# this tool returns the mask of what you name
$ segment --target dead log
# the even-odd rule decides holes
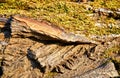
[[[93,48],[91,47],[95,47],[95,49],[93,52],[97,53],[98,51],[100,52],[98,53],[105,52],[103,51],[107,48],[102,48],[105,49],[100,51],[99,51],[100,50],[96,48],[100,47],[99,48],[103,45],[99,46],[96,47],[93,45],[74,44],[68,45],[63,43],[55,44],[57,43],[52,43],[48,44],[50,42],[54,40],[55,40],[65,41],[69,43],[74,42],[88,43],[90,40],[87,41],[83,40],[87,38],[83,37],[77,36],[76,35],[68,33],[64,30],[57,27],[53,25],[52,24],[45,21],[38,21],[22,17],[14,16],[14,21],[12,23],[12,36],[15,37],[29,37],[33,38],[33,37],[38,39],[39,40],[47,40],[46,42],[47,44],[41,43],[37,43],[29,48],[28,50],[28,54],[29,58],[35,60],[41,65],[45,72],[49,72],[53,70],[54,69],[59,72],[64,72],[64,69],[62,68],[66,68],[70,70],[74,70],[78,67],[86,62],[89,58],[84,56],[84,53],[87,56],[86,52],[89,52],[90,55],[92,53],[88,50],[91,49]],[[65,33],[64,34],[64,35],[61,34]],[[57,41],[53,41],[55,42]],[[51,31],[48,31],[49,30]],[[58,33],[55,33],[56,32]],[[64,66],[66,67],[63,67]]]
[[[83,43],[89,43],[98,44],[98,43],[94,41],[89,39],[86,37],[82,36],[69,33],[68,33],[64,30],[60,28],[59,27],[45,21],[39,21],[27,18],[18,16],[13,16],[13,18],[17,20],[25,23],[26,24],[28,25],[24,27],[27,28],[33,32],[39,33],[40,34],[45,35],[49,37],[53,37],[52,38],[66,42],[70,42]]]
[[[41,40],[51,40],[49,41],[54,40],[56,41],[57,40],[53,38],[45,35],[37,32],[36,31],[32,31],[28,26],[25,26],[27,25],[23,22],[18,21],[14,19],[13,20],[11,27],[12,25],[12,34],[11,32],[12,37],[17,38],[22,38],[20,37],[25,38],[35,38]]]
[[[32,59],[36,60],[40,63],[43,68],[46,67],[45,70],[45,72],[49,72],[53,70],[53,69],[62,65],[66,66],[67,68],[71,70],[76,69],[81,63],[82,65],[83,61],[84,63],[86,58],[82,56],[89,47],[85,46],[87,45],[62,45],[54,44],[44,45],[40,43],[37,43],[31,47],[28,51],[28,56]],[[65,70],[60,70],[62,71],[58,71],[61,72]],[[40,45],[39,46],[39,47],[36,46]],[[82,47],[84,46],[84,48]],[[35,46],[37,47],[34,47]]]
[[[93,59],[91,58],[91,54],[93,54],[92,58],[93,56],[94,58],[94,62],[102,59],[99,59],[99,55],[105,51],[106,49],[111,48],[115,45],[119,45],[119,43],[117,43],[113,40],[110,45],[106,43],[103,45],[96,45],[98,46],[90,45],[80,45],[82,44],[76,45],[73,44],[69,45],[55,44],[51,43],[53,44],[47,44],[45,45],[40,43],[36,43],[36,44],[29,48],[28,52],[28,56],[33,59],[38,61],[43,68],[45,68],[45,71],[48,72],[52,71],[55,67],[57,71],[60,70],[59,72],[64,72],[64,68],[62,71],[61,66],[65,66],[63,67],[66,68],[70,70],[78,69],[76,68],[79,67],[79,66],[85,64],[83,63],[87,63],[85,62],[91,59],[92,61]]]
[[[13,19],[13,21],[11,24],[12,36],[9,43],[4,52],[5,56],[4,59],[5,59],[4,63],[7,64],[3,66],[4,70],[4,77],[23,77],[25,74],[25,77],[29,77],[34,78],[39,77],[40,73],[39,75],[41,69],[47,72],[53,71],[55,68],[56,72],[59,72],[66,73],[67,70],[68,75],[71,71],[73,72],[79,69],[79,72],[76,72],[72,74],[76,75],[74,74],[77,73],[78,75],[83,73],[97,66],[97,63],[102,59],[99,59],[99,54],[103,52],[110,47],[111,49],[111,46],[109,45],[114,45],[118,43],[120,41],[114,42],[116,41],[111,42],[111,44],[97,45],[83,44],[67,44],[59,42],[54,41],[55,40],[62,40],[69,37],[74,37],[76,38],[71,38],[71,40],[74,39],[79,42],[79,40],[78,36],[74,36],[74,34],[70,34],[66,32],[61,30],[54,28],[54,25],[53,28],[50,27],[52,31],[58,30],[62,33],[64,32],[67,36],[64,37],[59,35],[59,36],[55,33],[55,34],[51,31],[52,32],[48,32],[45,31],[40,28],[40,31],[35,28],[30,28],[30,26],[35,24],[36,25],[35,27],[42,27],[38,25],[42,23],[40,22],[37,24],[33,23],[29,26],[26,25],[26,22],[17,21],[16,19]],[[93,53],[97,57],[95,60],[90,59],[89,55]],[[65,42],[71,43],[71,41],[69,40]],[[47,24],[48,28],[49,26],[50,25],[45,23],[45,27]],[[28,24],[29,24],[30,21],[27,20]],[[4,42],[0,42],[2,44],[4,44]],[[64,78],[62,77],[56,77],[59,78]],[[47,39],[47,41],[43,41],[46,39]],[[14,38],[14,37],[18,37],[19,38]],[[66,78],[70,78],[68,77],[63,77]],[[46,33],[41,33],[44,32]],[[38,39],[33,39],[36,38]],[[52,41],[53,38],[53,42]],[[101,49],[102,47],[102,51]]]

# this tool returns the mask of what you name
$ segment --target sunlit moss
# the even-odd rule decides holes
[[[120,1],[120,0],[94,0],[94,2],[90,4],[92,5],[92,6],[101,8],[105,8],[113,10],[118,10],[116,9],[120,8],[120,3],[119,5]]]
[[[44,77],[45,78],[52,78],[59,73],[53,72],[48,72],[50,73],[46,73]]]
[[[106,50],[104,56],[107,58],[112,58],[110,59],[114,62],[117,69],[115,70],[118,70],[119,75],[120,73],[120,61],[119,56],[117,59],[117,55],[118,57],[120,53],[120,45],[116,46],[113,46],[113,47]]]
[[[111,19],[108,18],[104,19],[101,17],[99,17],[101,21],[102,21],[108,26],[106,27],[96,27],[95,24],[95,20],[91,19],[88,15],[89,14],[93,13],[92,12],[88,10],[86,10],[86,5],[84,4],[79,4],[74,2],[69,2],[74,0],[71,0],[39,0],[7,0],[7,2],[5,3],[0,3],[0,14],[4,15],[5,14],[9,16],[10,15],[18,14],[25,15],[29,17],[38,18],[42,18],[47,20],[57,25],[66,29],[67,31],[76,33],[81,34],[89,35],[92,34],[102,35],[107,34],[120,34],[119,28],[113,27],[108,24],[112,23],[111,24],[115,23],[115,20],[111,18]],[[96,2],[91,2],[91,6],[92,4],[96,4],[92,6],[94,7],[98,7],[96,6],[104,7],[108,8],[107,7],[111,6],[110,8],[116,8],[119,6],[114,7],[114,5],[113,6],[112,6],[111,2],[107,0],[108,3],[105,3],[104,0],[100,0],[100,1],[95,0],[95,1]],[[114,4],[117,3],[116,2],[115,0]],[[120,4],[115,4],[117,5],[119,5]],[[109,6],[107,5],[110,4]]]

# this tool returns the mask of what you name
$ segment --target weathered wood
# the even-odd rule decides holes
[[[16,20],[13,19],[12,26],[11,24],[12,28],[12,34],[11,32],[12,37],[16,38],[19,37],[17,38],[21,37],[26,38],[31,38],[29,37],[34,38],[41,40],[57,40],[55,39],[54,39],[48,36],[42,34],[35,31],[33,31],[27,26],[26,25],[24,22],[20,22]]]
[[[109,63],[106,63],[98,67],[83,74],[82,75],[73,77],[74,78],[102,78],[100,77],[105,78],[115,77],[119,76],[118,72],[116,71],[113,63],[111,62],[107,62]]]
[[[18,16],[13,16],[13,18],[17,20],[25,23],[26,25],[27,23],[27,27],[25,28],[30,28],[28,29],[33,31],[31,32],[36,32],[40,34],[46,35],[50,37],[55,38],[55,39],[67,42],[71,42],[82,43],[89,43],[98,44],[98,43],[94,41],[87,38],[88,37],[73,34],[69,33],[68,33],[64,30],[52,24],[45,21],[41,21],[33,20],[31,19]]]
[[[114,40],[110,43],[113,45],[108,44],[102,45],[95,46],[97,45],[93,46],[95,45],[80,45],[82,44],[76,45],[72,45],[74,44],[68,45],[64,45],[52,44],[54,43],[50,44],[47,44],[45,45],[38,43],[35,44],[37,48],[33,48],[35,47],[33,44],[33,47],[29,48],[28,52],[28,56],[33,59],[38,61],[43,68],[45,68],[45,71],[48,72],[52,71],[55,67],[57,71],[60,70],[59,72],[64,72],[64,70],[61,70],[64,68],[71,69],[69,70],[74,70],[81,65],[82,65],[88,61],[88,59],[94,60],[94,61],[101,60],[98,56],[100,55],[97,55],[105,51],[106,49],[111,48],[115,45],[119,45],[119,42],[118,44],[114,42]],[[94,59],[92,57],[91,59],[91,54],[93,54]],[[61,66],[65,66],[63,67]],[[62,69],[60,68],[62,67]]]
[[[26,77],[37,78],[40,74],[38,73],[42,73],[40,71],[44,70],[46,73],[55,70],[56,72],[60,72],[64,74],[68,73],[68,75],[66,75],[66,77],[60,76],[55,78],[69,78],[76,75],[78,77],[85,73],[91,69],[96,68],[97,65],[99,65],[98,62],[101,61],[100,56],[99,54],[104,52],[106,49],[110,48],[115,45],[119,45],[120,39],[117,40],[119,41],[115,41],[119,36],[114,39],[110,39],[110,44],[106,44],[108,43],[106,42],[103,44],[98,45],[82,44],[70,44],[62,43],[54,40],[57,40],[64,41],[66,37],[67,38],[66,42],[70,43],[72,42],[76,42],[80,40],[79,38],[83,38],[83,42],[84,41],[84,37],[77,36],[73,34],[70,34],[64,31],[59,30],[59,28],[57,28],[61,33],[65,32],[66,36],[60,36],[59,38],[54,35],[59,35],[55,34],[52,32],[53,33],[51,36],[51,32],[47,32],[39,28],[42,31],[37,30],[37,28],[32,29],[32,28],[29,27],[32,25],[37,25],[34,27],[42,27],[38,25],[40,22],[37,24],[35,24],[34,20],[32,24],[27,26],[26,22],[19,21],[15,19],[14,18],[11,24],[12,31],[11,35],[12,35],[11,39],[8,45],[5,50],[4,63],[6,64],[3,66],[5,72],[4,77],[23,77],[24,74]],[[113,77],[113,75],[107,75],[107,72],[106,74],[107,68],[106,70],[106,71],[102,71],[103,72],[108,76]],[[91,54],[95,55],[95,59],[91,59]],[[45,21],[45,26],[46,24],[49,28],[49,25],[51,26],[51,24],[48,24]],[[73,75],[68,77],[69,74],[70,76],[71,71]],[[50,29],[56,30],[52,24],[53,28]],[[28,25],[31,20],[30,21],[26,20],[24,21],[28,21]],[[41,33],[41,31],[45,32],[46,33]],[[93,73],[91,77],[95,76],[94,75]],[[73,37],[69,39],[68,41],[69,37]],[[101,70],[103,68],[100,68],[100,72]],[[3,36],[5,35],[2,32]],[[17,74],[17,76],[15,75],[12,74]],[[108,74],[111,73],[110,71]],[[12,72],[12,73],[9,72],[13,71]],[[100,75],[101,77],[103,76],[101,75]]]
[[[58,67],[60,66],[58,65],[65,65],[67,68],[72,69],[72,70],[77,68],[77,66],[78,66],[82,63],[86,61],[84,59],[86,58],[82,58],[81,55],[83,55],[86,50],[83,48],[81,48],[85,45],[61,45],[55,44],[43,45],[42,47],[40,43],[36,43],[35,45],[39,45],[39,48],[35,48],[33,49],[34,46],[29,49],[28,52],[28,56],[33,59],[37,60],[41,65],[43,67],[47,67],[46,71],[49,71],[47,70],[51,71],[53,68]],[[87,46],[86,49],[88,49]]]
[[[5,23],[7,22],[7,18],[0,17],[0,29],[4,27]]]

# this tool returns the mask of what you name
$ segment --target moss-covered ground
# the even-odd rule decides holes
[[[94,13],[90,10],[86,10],[86,6],[90,5],[95,8],[101,7],[106,8],[113,10],[115,10],[119,8],[120,7],[119,0],[100,0],[95,0],[94,2],[90,2],[86,4],[80,4],[76,2],[75,1],[75,0],[72,1],[68,0],[34,0],[6,0],[6,3],[0,3],[0,14],[4,15],[5,13],[8,17],[10,15],[19,14],[29,16],[27,17],[40,18],[45,19],[57,25],[62,27],[71,32],[75,32],[75,33],[88,35],[95,34],[99,35],[112,34],[120,34],[120,27],[108,26],[108,24],[111,25],[115,24],[115,19],[111,18],[106,18],[98,17],[99,19],[100,20],[105,22],[106,26],[98,27],[95,26],[96,20],[93,19],[88,15]]]

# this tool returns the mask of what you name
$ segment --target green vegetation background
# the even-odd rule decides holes
[[[95,35],[95,34],[98,35],[113,34],[119,34],[120,32],[120,28],[118,27],[113,27],[105,26],[99,27],[95,26],[96,21],[87,15],[94,13],[90,10],[86,10],[86,8],[89,4],[90,5],[94,8],[100,8],[98,7],[105,8],[112,10],[115,10],[119,8],[120,8],[119,0],[95,0],[94,2],[90,2],[86,4],[80,4],[75,1],[77,0],[6,0],[6,3],[0,3],[0,14],[4,15],[5,13],[8,17],[10,15],[19,14],[24,15],[29,17],[38,18],[38,19],[40,18],[45,19],[59,26],[64,28],[69,31],[72,32],[79,34],[92,35],[90,34]],[[106,25],[110,23],[111,24],[115,24],[115,19],[111,18],[107,18],[103,19],[102,17],[99,17],[99,20],[104,21]]]

